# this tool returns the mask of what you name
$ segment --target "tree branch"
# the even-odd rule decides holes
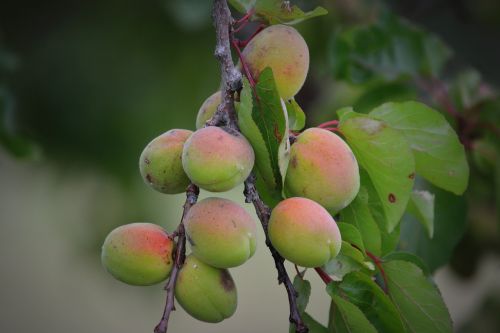
[[[246,202],[253,203],[255,209],[264,230],[266,240],[266,244],[270,251],[275,262],[275,266],[278,272],[278,280],[279,284],[284,284],[288,296],[290,311],[289,320],[295,327],[297,333],[308,333],[308,328],[302,320],[297,304],[297,298],[298,294],[295,290],[284,265],[284,258],[279,254],[270,241],[268,233],[268,224],[271,211],[260,198],[257,190],[255,186],[255,177],[252,173],[245,182],[245,188],[244,193],[246,198]]]
[[[186,215],[190,209],[197,201],[199,193],[199,189],[195,184],[190,184],[186,191],[186,200],[183,207],[183,212],[181,220],[174,234],[177,236],[177,243],[174,258],[174,265],[169,279],[165,288],[167,292],[166,303],[162,317],[159,323],[155,328],[154,333],[166,333],[168,328],[170,313],[175,310],[174,300],[175,288],[179,272],[185,261],[185,251],[186,239],[184,225],[184,220]]]
[[[214,0],[213,19],[216,31],[216,43],[215,56],[220,63],[221,67],[222,94],[223,98],[216,114],[212,120],[207,123],[210,125],[216,125],[221,119],[225,119],[226,125],[233,129],[238,130],[236,114],[234,107],[234,93],[242,87],[242,80],[241,73],[235,68],[233,60],[231,56],[231,39],[230,37],[233,20],[226,0]],[[257,190],[255,186],[255,177],[252,173],[245,182],[245,195],[247,203],[253,203],[258,217],[261,222],[266,238],[266,243],[274,259],[276,268],[278,272],[278,280],[280,284],[283,283],[287,291],[290,308],[290,314],[289,319],[291,323],[295,325],[296,333],[307,333],[308,329],[302,320],[297,305],[297,294],[284,266],[284,258],[280,256],[269,240],[268,231],[268,224],[271,211],[260,198]]]

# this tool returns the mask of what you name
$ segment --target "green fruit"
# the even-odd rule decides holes
[[[296,197],[287,199],[279,203],[273,210],[269,222],[269,237],[273,245],[280,254],[286,259],[300,266],[307,267],[318,267],[323,265],[338,255],[342,242],[340,232],[336,223],[331,215],[320,205],[309,199]]]
[[[182,167],[182,152],[184,144],[189,137],[193,132],[188,130],[178,129],[172,129],[152,140],[143,151],[140,157],[140,172],[145,182],[154,189],[160,192],[170,194],[180,193],[185,191],[190,182]]]
[[[237,291],[233,280],[228,270],[215,268],[208,265],[191,255],[186,258],[185,262],[179,273],[175,289],[175,297],[184,310],[196,319],[207,322],[216,323],[230,317],[235,313],[237,306]]]
[[[174,246],[174,242],[162,228],[154,224],[146,223],[133,223],[116,228],[107,236],[102,247],[101,259],[104,266],[110,274],[119,280],[131,285],[138,285],[143,286],[156,284],[166,279],[170,273],[173,265],[172,253]]]
[[[360,180],[358,164],[354,155],[348,145],[338,136],[326,130],[318,128],[310,128],[299,135],[291,148],[290,161],[285,180],[286,193],[290,196],[297,196],[304,197],[314,200],[333,213],[338,212],[352,202],[359,190]]]
[[[252,147],[242,135],[238,133],[231,134],[221,128],[210,126],[198,130],[185,142],[182,158],[182,162],[185,172],[193,183],[206,190],[214,192],[220,192],[227,191],[242,183],[249,176],[254,164],[254,153]]]
[[[248,44],[243,51],[243,57],[254,79],[258,80],[260,73],[267,67],[271,67],[276,83],[279,94],[284,99],[289,99],[296,95],[303,85],[307,76],[309,65],[309,51],[306,43],[301,35],[293,27],[282,25],[274,25],[265,29],[255,36]]]
[[[221,102],[221,92],[217,90],[217,92],[208,97],[201,106],[197,115],[196,122],[196,128],[198,129],[203,128],[206,122],[211,119],[217,110],[218,106]]]
[[[186,216],[185,221],[186,234],[194,256],[206,263],[212,266],[220,268],[226,268],[238,266],[242,264],[250,258],[255,253],[256,245],[256,225],[251,215],[239,205],[230,200],[219,198],[208,198],[199,202],[192,207]]]

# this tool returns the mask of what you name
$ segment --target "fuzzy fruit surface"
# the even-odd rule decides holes
[[[331,215],[320,205],[310,199],[297,197],[286,199],[279,203],[272,211],[269,223],[269,235],[271,242],[278,252],[286,259],[300,266],[307,267],[318,267],[323,265],[333,258],[337,256],[340,250],[342,242],[340,232],[336,223]]]
[[[133,223],[127,225],[121,226],[113,230],[106,238],[102,247],[101,259],[104,266],[110,274],[119,280],[131,285],[138,285],[143,286],[156,284],[166,279],[172,270],[173,264],[172,253],[174,246],[174,242],[168,235],[164,229],[157,225],[149,223]]]
[[[182,152],[184,144],[189,137],[193,132],[188,130],[178,129],[173,129],[164,133],[151,141],[141,153],[139,165],[141,175],[146,184],[150,185],[154,189],[160,192],[170,194],[180,193],[185,191],[190,182],[182,167]]]
[[[254,164],[254,151],[244,136],[239,133],[231,134],[219,127],[210,126],[197,130],[185,143],[182,156],[182,162],[184,170],[193,183],[206,190],[214,192],[222,192],[227,191],[242,183],[249,176]]]
[[[298,136],[296,142],[291,146],[290,161],[285,180],[285,187],[287,195],[304,197],[314,200],[333,213],[345,208],[356,196],[359,190],[360,184],[359,168],[356,159],[349,146],[338,136],[330,131],[318,128],[309,128]]]
[[[196,128],[198,129],[203,128],[206,122],[211,119],[217,110],[218,106],[221,102],[221,92],[217,90],[217,92],[208,97],[204,102],[200,108],[197,115],[196,122]]]
[[[273,25],[263,30],[250,41],[243,51],[243,57],[254,79],[258,80],[260,73],[267,67],[271,67],[276,83],[279,94],[284,99],[289,99],[296,95],[303,85],[307,76],[309,65],[309,51],[306,43],[301,35],[294,28],[284,25]]]
[[[186,216],[185,221],[186,234],[194,256],[206,263],[212,266],[220,268],[226,268],[239,266],[252,257],[256,249],[256,224],[252,216],[238,204],[230,200],[219,198],[206,198],[193,206]]]
[[[236,310],[237,306],[237,291],[233,280],[228,270],[215,268],[204,263],[192,255],[187,257],[185,262],[179,273],[175,289],[175,296],[178,302],[188,314],[199,320],[212,323],[216,323],[232,316]]]

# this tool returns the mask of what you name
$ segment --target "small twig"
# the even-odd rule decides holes
[[[167,292],[166,303],[162,317],[159,323],[155,328],[154,333],[167,333],[170,313],[175,310],[174,300],[175,288],[179,272],[183,265],[185,260],[185,251],[186,239],[184,227],[184,220],[186,215],[190,209],[197,201],[199,193],[199,189],[195,184],[190,184],[187,189],[186,194],[186,200],[183,207],[183,212],[181,220],[174,234],[177,235],[177,241],[175,253],[173,258],[174,262],[174,265],[171,272],[170,277],[165,288]]]
[[[252,88],[254,88],[256,83],[253,77],[243,56],[237,41],[238,40],[232,39],[231,43],[234,49],[235,49],[244,71],[247,78]]]

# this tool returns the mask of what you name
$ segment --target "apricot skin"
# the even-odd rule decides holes
[[[187,312],[196,319],[207,322],[216,323],[232,316],[236,310],[237,306],[237,291],[233,280],[229,272],[225,269],[219,269],[208,265],[191,255],[187,257],[185,262],[179,273],[175,289],[175,296],[178,302],[183,308]]]
[[[300,266],[307,267],[318,267],[323,265],[333,258],[337,256],[340,250],[342,242],[340,232],[336,223],[331,215],[320,205],[309,199],[296,197],[287,199],[279,203],[273,210],[269,222],[269,235],[271,242],[278,252],[286,259]]]
[[[279,94],[284,99],[289,99],[296,95],[303,85],[307,76],[309,65],[309,53],[307,45],[302,36],[293,27],[282,25],[273,25],[263,30],[250,41],[243,51],[243,57],[254,79],[258,80],[260,73],[267,67],[271,67],[276,83]]]
[[[206,190],[214,192],[222,192],[227,191],[242,183],[249,176],[254,164],[254,153],[252,148],[244,136],[239,133],[231,134],[227,132],[222,128],[210,126],[196,131],[185,143],[182,158],[182,162],[184,170],[193,183]]]
[[[141,175],[146,184],[150,185],[154,189],[160,192],[170,194],[180,193],[185,191],[190,182],[182,167],[182,151],[185,142],[193,132],[188,130],[178,129],[173,129],[164,133],[151,141],[141,153],[139,165]]]
[[[166,279],[170,273],[173,265],[172,254],[174,246],[174,242],[162,228],[154,224],[146,223],[135,223],[121,226],[113,230],[106,238],[102,247],[101,259],[104,266],[110,274],[120,281],[132,285],[146,286],[158,283]]]
[[[231,200],[219,198],[206,198],[192,207],[186,216],[185,221],[185,226],[186,234],[194,256],[206,263],[215,267],[224,268],[239,266],[249,259],[255,253],[256,245],[256,225],[252,216],[239,205]]]
[[[218,106],[221,102],[221,92],[217,90],[217,92],[208,97],[204,102],[200,108],[197,115],[196,122],[196,128],[198,129],[203,128],[206,122],[211,119],[217,110]]]
[[[299,135],[296,142],[291,146],[290,161],[285,180],[285,187],[287,195],[304,197],[314,200],[333,213],[345,208],[356,196],[359,190],[360,183],[358,162],[348,145],[338,136],[326,130],[318,128],[310,128]]]

